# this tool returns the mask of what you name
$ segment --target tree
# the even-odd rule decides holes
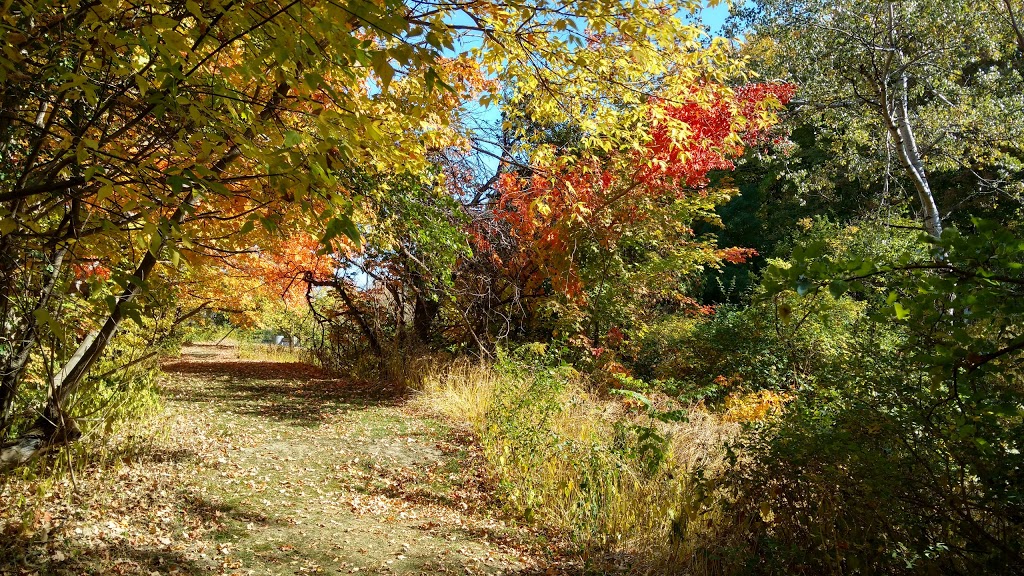
[[[283,202],[324,209],[317,216],[355,237],[350,204],[359,193],[337,180],[338,166],[401,161],[412,168],[427,144],[422,135],[404,128],[410,121],[445,123],[444,100],[430,98],[432,84],[449,86],[433,64],[439,60],[438,49],[411,35],[402,56],[408,65],[402,89],[377,94],[359,81],[385,69],[363,66],[380,58],[383,42],[375,38],[411,28],[402,13],[370,3],[322,4],[313,9],[296,2],[269,3],[145,4],[86,2],[55,8],[40,4],[19,4],[6,13],[8,50],[0,60],[2,74],[4,187],[0,194],[4,260],[0,274],[4,327],[0,431],[10,434],[17,388],[45,329],[68,337],[53,354],[63,365],[47,368],[50,393],[40,416],[0,456],[4,463],[20,464],[67,435],[66,401],[75,393],[125,317],[138,314],[135,300],[149,287],[162,256],[179,263],[181,249],[197,252],[218,247],[192,242],[208,222],[243,221],[246,215],[260,215],[266,228],[276,227],[275,206]],[[102,262],[121,289],[107,300],[105,313],[61,322],[54,316],[55,297],[66,291],[70,267],[83,261]],[[90,328],[76,345],[76,325]]]
[[[401,175],[440,185],[430,161],[440,150],[468,145],[459,110],[470,98],[495,99],[496,94],[479,94],[491,80],[500,80],[514,109],[544,123],[563,118],[584,119],[591,149],[636,141],[624,121],[652,85],[684,85],[736,70],[723,43],[701,47],[698,29],[682,24],[674,15],[695,2],[635,2],[429,3],[377,2],[129,2],[95,1],[62,3],[26,2],[8,5],[2,14],[6,49],[0,57],[0,297],[0,440],[16,436],[0,452],[4,467],[20,464],[74,435],[68,400],[87,385],[90,371],[126,318],[141,318],[145,294],[171,285],[174,267],[222,261],[227,254],[279,248],[291,225],[315,230],[328,252],[357,241],[369,201],[403,191],[365,184]],[[20,419],[13,409],[29,369],[46,381],[46,399],[33,418]],[[65,315],[76,270],[109,270],[109,282],[94,274],[87,280],[97,287],[76,315]],[[483,37],[478,46],[460,52],[455,46],[466,33]]]
[[[927,0],[817,1],[764,0],[750,14],[754,29],[747,55],[761,60],[765,74],[800,82],[793,119],[804,132],[802,155],[819,148],[831,154],[803,165],[820,170],[789,175],[805,187],[871,194],[885,221],[880,225],[864,206],[846,210],[846,227],[807,218],[805,227],[815,238],[796,238],[791,254],[772,262],[764,276],[761,304],[772,303],[778,332],[811,335],[809,324],[826,320],[835,332],[815,335],[816,344],[840,351],[833,362],[788,362],[807,373],[794,388],[793,402],[780,418],[744,440],[745,453],[753,458],[733,471],[749,483],[735,494],[738,509],[755,504],[782,521],[755,539],[771,545],[771,561],[798,570],[863,570],[876,572],[1013,573],[1021,567],[1019,486],[1021,434],[1020,400],[1021,320],[1020,294],[1021,165],[1021,56],[1016,39],[1017,3],[932,2]],[[821,301],[849,306],[860,317],[844,329],[841,314],[816,318]],[[906,230],[907,203],[914,205],[924,234]],[[754,495],[768,481],[781,487],[768,503]],[[806,513],[825,498],[830,502],[829,514]]]
[[[649,138],[637,149],[611,149],[599,155],[548,152],[550,160],[528,177],[506,172],[499,183],[493,219],[507,228],[517,247],[511,252],[494,256],[507,261],[508,271],[518,276],[524,293],[535,293],[547,286],[560,299],[559,310],[569,334],[585,334],[596,347],[608,330],[630,324],[640,325],[654,313],[697,308],[695,300],[686,293],[686,279],[704,268],[718,266],[722,261],[741,262],[756,252],[738,247],[718,248],[713,235],[697,236],[692,227],[696,221],[720,222],[714,210],[737,193],[728,185],[710,187],[709,172],[731,170],[747,144],[758,144],[773,137],[774,111],[789,100],[795,88],[789,85],[749,84],[733,89],[705,82],[690,87],[691,96],[669,101],[653,98],[645,106],[651,120],[643,126]],[[686,139],[674,136],[681,131]]]
[[[827,142],[835,154],[833,180],[853,177],[871,185],[878,185],[885,200],[891,199],[890,186],[907,186],[917,200],[917,210],[925,232],[936,238],[941,234],[944,219],[966,205],[1001,210],[1019,208],[1023,199],[1019,177],[1024,157],[1020,144],[1024,129],[1024,103],[1020,98],[1022,53],[1019,49],[1018,7],[1012,2],[951,2],[927,0],[853,0],[838,2],[811,0],[762,0],[745,13],[753,31],[747,55],[758,60],[765,74],[799,84],[797,115],[817,128],[819,141]]]

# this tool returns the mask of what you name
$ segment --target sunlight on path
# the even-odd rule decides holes
[[[233,347],[195,346],[185,349],[182,360],[164,366],[170,407],[181,419],[194,422],[194,434],[215,438],[212,463],[197,475],[189,495],[193,502],[212,511],[220,526],[209,536],[216,544],[215,567],[228,572],[281,573],[484,574],[515,573],[537,565],[522,554],[512,531],[476,511],[487,502],[467,458],[471,456],[442,426],[404,409],[405,392],[376,384],[362,386],[327,377],[314,367],[299,364],[236,359]]]
[[[75,477],[27,474],[0,484],[0,575],[55,574],[197,575],[202,574],[550,574],[579,573],[572,563],[555,562],[543,536],[529,529],[509,526],[495,514],[492,491],[482,473],[482,458],[469,439],[407,406],[407,391],[331,378],[313,366],[297,363],[242,359],[234,346],[186,346],[181,358],[164,363],[160,386],[165,408],[148,421],[126,426],[107,441],[79,444],[87,451]]]

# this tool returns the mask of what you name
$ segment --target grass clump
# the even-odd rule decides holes
[[[702,562],[701,542],[713,534],[721,510],[705,480],[725,465],[725,442],[739,433],[740,425],[721,420],[697,405],[671,411],[667,398],[657,399],[650,408],[632,397],[602,397],[591,391],[585,378],[569,366],[551,362],[552,357],[543,346],[531,346],[501,357],[495,366],[458,362],[436,371],[424,379],[418,403],[468,426],[479,438],[489,466],[497,482],[499,497],[508,511],[523,520],[565,536],[569,545],[590,567],[601,568],[613,559],[620,564],[626,558],[632,571],[690,567]],[[659,414],[674,414],[676,418],[657,418]]]
[[[237,354],[240,359],[255,360],[274,362],[301,363],[308,361],[308,357],[303,349],[291,346],[254,342],[243,341],[238,343]]]

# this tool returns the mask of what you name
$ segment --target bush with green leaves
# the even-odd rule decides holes
[[[907,249],[886,252],[858,250],[853,242],[838,250],[819,237],[805,240],[787,263],[775,263],[765,275],[764,290],[778,299],[802,295],[801,302],[825,297],[862,304],[865,318],[833,369],[826,365],[797,395],[780,417],[755,427],[734,450],[738,456],[730,472],[716,481],[727,490],[734,517],[752,520],[746,569],[752,573],[835,574],[1009,574],[1024,571],[1024,371],[1024,237],[1015,229],[975,219],[972,230],[947,229],[939,240],[923,237],[897,238]],[[879,230],[862,230],[857,236],[873,236],[870,246],[881,246]],[[833,323],[832,330],[842,332],[843,324]]]
[[[780,391],[812,388],[820,381],[833,381],[846,370],[845,364],[852,354],[852,349],[871,332],[880,346],[894,346],[894,335],[880,335],[877,325],[868,318],[865,301],[820,291],[805,299],[796,293],[770,292],[758,287],[746,306],[721,305],[709,316],[667,316],[644,332],[630,350],[630,365],[640,379],[660,382],[660,388],[690,401],[717,402],[732,392],[768,390]],[[858,243],[868,244],[863,227],[838,225],[821,219],[804,233],[807,242],[830,241],[832,253],[849,250]],[[783,270],[790,264],[777,259],[768,261]],[[894,249],[902,243],[893,240],[888,244]]]
[[[176,337],[158,337],[166,335],[171,319],[165,316],[141,319],[141,323],[133,322],[126,323],[120,333],[97,362],[94,372],[87,381],[88,386],[83,387],[69,398],[67,409],[75,414],[73,428],[85,435],[107,435],[124,422],[134,421],[158,408],[160,404],[155,384],[159,373],[159,355],[176,351],[179,341]],[[32,416],[35,408],[45,399],[54,364],[37,354],[30,364],[22,393],[14,407],[14,413]],[[11,431],[17,435],[23,431],[17,428]]]
[[[728,393],[729,387],[723,384],[742,382],[746,385],[762,388],[785,387],[789,370],[777,333],[773,329],[774,320],[768,306],[745,309],[733,306],[721,306],[709,318],[666,317],[642,335],[631,364],[639,379],[650,381],[658,388],[691,401],[719,401]]]

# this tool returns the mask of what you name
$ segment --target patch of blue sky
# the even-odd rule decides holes
[[[482,105],[476,101],[469,101],[462,108],[463,121],[469,131],[480,135],[500,133],[501,111],[496,102],[489,105]],[[707,32],[707,40],[722,35],[724,26],[730,13],[729,3],[723,1],[712,6],[705,0],[703,7],[692,13],[685,11],[678,15],[681,19],[702,26]],[[466,53],[482,45],[482,34],[477,30],[473,30],[473,22],[464,13],[455,13],[449,23],[455,27],[466,27],[455,44],[454,50],[448,51],[448,55],[453,56]],[[487,174],[493,174],[503,153],[497,143],[487,137],[482,137],[475,142],[478,165],[484,167]]]

